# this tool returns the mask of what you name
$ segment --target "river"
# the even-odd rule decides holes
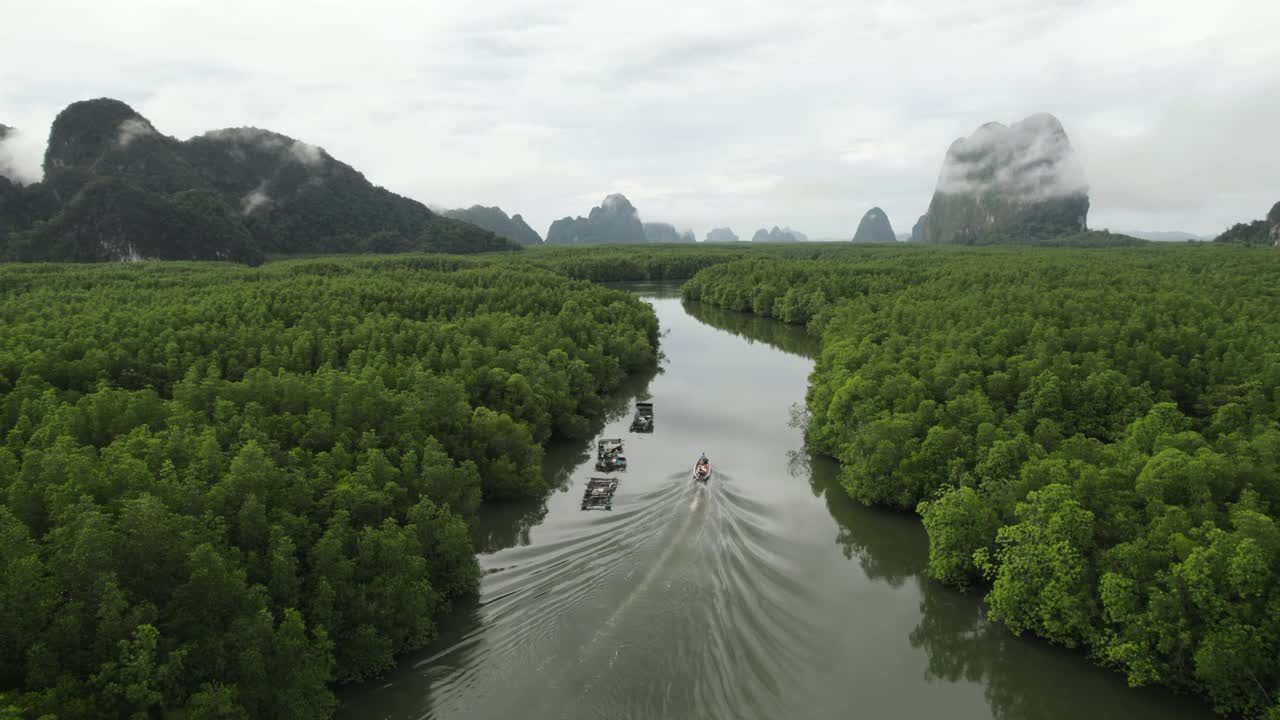
[[[855,505],[840,489],[832,461],[808,455],[791,413],[802,402],[817,343],[801,330],[768,320],[681,302],[674,284],[633,287],[652,303],[661,322],[663,361],[657,374],[635,378],[611,408],[602,436],[625,438],[630,468],[621,477],[612,511],[579,509],[584,482],[595,473],[586,444],[554,446],[547,454],[547,473],[556,490],[544,501],[486,511],[475,533],[484,575],[479,602],[455,611],[436,642],[375,684],[343,690],[340,718],[875,718],[1198,719],[1215,717],[1203,703],[1158,689],[1129,689],[1120,675],[1091,666],[1084,656],[1019,637],[984,619],[979,595],[959,593],[926,579],[927,542],[918,518]],[[648,436],[628,433],[631,403],[638,398],[655,402],[655,431]],[[690,482],[691,466],[702,451],[711,459],[716,473],[708,486]]]

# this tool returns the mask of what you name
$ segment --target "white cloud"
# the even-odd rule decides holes
[[[246,216],[250,215],[258,208],[270,202],[271,198],[265,191],[265,182],[253,190],[245,195],[241,200],[241,213]]]
[[[927,205],[949,143],[991,119],[1009,122],[1043,110],[1062,119],[1091,185],[1092,225],[1123,219],[1127,226],[1211,232],[1266,211],[1277,198],[1276,141],[1280,79],[1280,3],[1238,0],[1172,7],[1156,0],[981,0],[945,7],[927,0],[857,3],[832,0],[753,2],[658,0],[643,6],[568,0],[474,3],[229,3],[107,2],[19,4],[0,26],[0,67],[31,67],[0,84],[0,121],[42,139],[56,111],[73,100],[106,95],[127,101],[165,133],[185,138],[217,127],[261,126],[316,145],[390,189],[443,206],[499,205],[543,231],[553,218],[584,214],[609,191],[625,191],[644,217],[705,230],[790,225],[814,235],[850,236],[870,204],[882,206],[896,227],[909,227]],[[34,27],[53,27],[78,53],[49,54]]]
[[[705,191],[709,194],[740,195],[757,195],[767,192],[779,184],[783,177],[775,174],[761,174],[745,173],[732,175],[710,175],[705,178],[704,185]]]
[[[127,147],[136,139],[143,136],[156,134],[155,129],[145,120],[138,118],[128,118],[120,123],[116,143],[119,147]]]
[[[316,167],[321,165],[324,159],[322,149],[316,146],[300,141],[295,141],[290,147],[290,153],[298,162],[311,167]]]
[[[0,140],[0,176],[25,184],[38,181],[41,176],[41,165],[45,142],[38,136],[16,129],[11,129],[3,140]]]

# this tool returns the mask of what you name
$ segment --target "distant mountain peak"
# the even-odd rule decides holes
[[[647,242],[647,238],[637,210],[625,196],[619,193],[613,193],[605,197],[600,206],[593,207],[586,217],[565,217],[552,223],[546,237],[547,244],[637,243]]]
[[[319,168],[332,159],[322,148],[272,131],[251,127],[238,127],[208,131],[199,137],[213,142],[228,144],[239,149],[253,148],[261,151],[279,153],[283,159],[294,161],[312,168]]]
[[[948,150],[938,181],[937,191],[948,194],[967,194],[983,192],[996,192],[1019,201],[1032,202],[1054,197],[1087,192],[1083,169],[1076,157],[1063,127],[1056,117],[1046,113],[1037,113],[1007,127],[999,123],[985,123],[969,136],[957,139]]]
[[[865,213],[860,222],[852,241],[854,242],[883,243],[897,242],[897,238],[886,213],[880,207],[873,207]]]
[[[60,168],[88,166],[92,164],[114,149],[127,147],[140,137],[158,134],[150,121],[124,102],[109,98],[73,102],[59,113],[52,124],[44,161],[45,172]]]
[[[96,260],[157,258],[258,260],[264,252],[278,253],[518,250],[518,245],[474,225],[438,216],[420,203],[371,184],[362,174],[328,155],[322,148],[269,130],[242,127],[211,131],[184,141],[162,134],[149,120],[122,101],[100,98],[72,103],[55,117],[44,159],[45,179],[25,192],[20,205],[0,202],[0,227],[11,234],[0,255],[23,260]]]
[[[799,242],[808,240],[808,236],[798,231],[793,230],[788,227],[780,227],[776,225],[767,231],[763,228],[756,231],[752,238],[752,242]]]
[[[705,242],[737,242],[741,239],[728,227],[723,227],[710,230],[705,237]]]
[[[673,224],[662,222],[644,222],[643,226],[646,238],[649,242],[662,243],[689,243],[696,242],[696,238],[691,230],[678,231]]]
[[[602,202],[600,207],[605,210],[621,213],[624,212],[636,212],[636,208],[632,204],[622,193],[613,193],[606,196]]]
[[[1037,113],[1008,126],[995,122],[984,123],[968,136],[954,140],[946,153],[929,210],[912,231],[926,242],[971,244],[996,242],[1033,243],[1047,238],[1082,231],[1086,226],[1089,203],[1084,171],[1059,120],[1049,113]]]
[[[492,232],[499,236],[524,245],[539,245],[543,242],[541,237],[530,227],[518,213],[510,217],[499,207],[487,207],[476,204],[468,208],[444,211],[443,215],[467,222]]]
[[[1280,202],[1276,202],[1264,218],[1245,223],[1237,223],[1215,238],[1213,242],[1259,246],[1280,247]]]

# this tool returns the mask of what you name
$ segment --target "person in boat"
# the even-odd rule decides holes
[[[708,458],[703,454],[697,462],[695,470],[699,476],[706,476],[710,471]]]

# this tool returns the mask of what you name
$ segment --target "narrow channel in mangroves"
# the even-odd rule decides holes
[[[834,461],[809,455],[791,416],[802,404],[817,342],[802,330],[774,321],[682,302],[674,285],[634,286],[653,305],[661,322],[663,362],[658,373],[636,378],[617,398],[600,436],[625,438],[628,468],[620,480],[611,511],[581,511],[582,488],[595,472],[591,445],[554,446],[547,454],[547,471],[556,490],[544,501],[489,509],[475,530],[484,578],[478,604],[457,610],[437,643],[379,682],[345,691],[340,716],[348,718],[893,718],[1183,719],[1215,717],[1202,702],[1158,689],[1129,689],[1122,676],[1091,665],[1084,656],[1014,635],[984,618],[979,594],[956,592],[926,578],[927,540],[917,517],[861,507],[849,499],[837,481]],[[653,400],[656,426],[651,434],[628,433],[634,401]],[[704,451],[716,469],[706,485],[691,481],[690,468]]]

